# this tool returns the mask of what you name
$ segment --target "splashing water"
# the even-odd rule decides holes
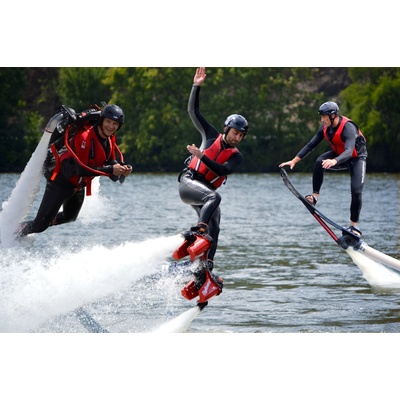
[[[355,264],[359,267],[363,274],[363,276],[374,289],[381,291],[399,289],[400,287],[400,275],[398,271],[397,272],[387,267],[381,263],[374,260],[366,256],[360,252],[353,249],[354,248],[349,247],[346,251],[350,256]]]
[[[47,152],[50,134],[43,134],[41,139],[7,201],[3,202],[0,217],[1,245],[3,249],[0,272],[0,332],[24,332],[31,331],[55,317],[78,310],[86,304],[98,301],[111,294],[128,289],[132,283],[146,276],[160,272],[160,267],[182,240],[181,236],[163,237],[137,242],[128,241],[110,248],[100,245],[85,245],[74,251],[59,244],[56,239],[48,248],[43,248],[40,243],[37,248],[30,246],[36,242],[37,234],[18,239],[13,236],[19,224],[29,213],[43,179],[42,168]],[[97,176],[92,183],[92,195],[85,198],[79,219],[80,223],[90,229],[90,224],[102,222],[109,216],[109,210],[113,208],[112,200],[100,194],[100,180]],[[59,238],[59,233],[54,231],[53,236]]]
[[[164,324],[157,329],[151,333],[182,333],[186,332],[189,327],[191,322],[197,317],[201,310],[198,306],[196,306],[186,311]]]
[[[69,253],[62,257],[53,258],[48,260],[41,256],[27,258],[23,256],[16,260],[15,253],[7,259],[3,259],[3,266],[0,279],[0,332],[23,332],[31,330],[43,323],[50,318],[65,313],[70,312],[86,303],[98,300],[111,293],[127,289],[131,283],[147,275],[153,274],[159,271],[161,265],[181,241],[181,237],[177,235],[170,237],[162,237],[137,243],[127,242],[110,249],[103,246],[95,246],[89,249],[85,249],[75,254]]]
[[[14,234],[23,218],[27,215],[38,191],[40,187],[40,182],[42,178],[42,167],[46,156],[51,134],[45,131],[36,149],[32,155],[30,160],[27,164],[20,178],[11,194],[9,200],[2,203],[2,211],[0,214],[0,234],[2,245],[5,249],[16,245]]]

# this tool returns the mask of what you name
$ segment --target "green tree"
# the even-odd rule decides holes
[[[181,168],[186,151],[184,146],[188,141],[193,142],[193,128],[190,123],[186,112],[187,100],[191,85],[193,69],[180,68],[110,68],[106,81],[113,92],[112,101],[123,108],[126,118],[126,124],[118,135],[121,142],[121,149],[126,155],[126,160],[133,163],[137,170],[156,171],[169,171]]]
[[[27,85],[27,68],[0,68],[0,85],[1,89],[0,94],[0,171],[16,171],[23,169],[32,152],[36,146],[40,135],[38,134],[41,120],[39,114],[32,113],[27,110],[25,101],[23,95]]]
[[[100,105],[101,101],[108,102],[111,96],[111,92],[109,88],[104,82],[108,68],[100,67],[65,67],[63,68],[59,68],[59,82],[56,90],[62,103],[73,108],[78,112],[83,110],[94,104]]]
[[[208,68],[206,82],[202,87],[201,102],[201,111],[214,126],[222,131],[225,119],[229,114],[238,113],[242,114],[249,120],[250,132],[241,146],[246,160],[243,170],[263,171],[276,170],[278,163],[282,160],[288,145],[297,144],[303,139],[303,135],[310,132],[310,118],[314,128],[318,122],[315,109],[319,97],[310,91],[305,90],[306,83],[313,79],[313,70],[305,68]],[[122,148],[139,169],[166,171],[181,170],[186,153],[186,145],[190,143],[200,144],[200,136],[192,124],[187,113],[187,104],[195,68],[110,68],[106,81],[113,93],[112,101],[120,105],[126,112],[127,122],[121,134]]]
[[[245,158],[241,171],[258,172],[276,171],[279,163],[292,157],[315,133],[320,123],[316,110],[322,102],[329,100],[338,101],[342,113],[357,122],[367,138],[369,155],[368,168],[375,171],[399,172],[400,130],[400,118],[398,114],[400,94],[400,68],[296,68],[292,67],[266,68],[225,68],[213,67],[207,69],[208,78],[203,86],[201,96],[201,109],[206,118],[221,132],[227,115],[239,112],[249,120],[250,132],[240,146]],[[0,171],[21,171],[34,150],[49,118],[64,104],[80,111],[95,103],[103,101],[120,105],[125,111],[126,123],[116,136],[127,161],[133,163],[138,171],[180,171],[183,167],[183,161],[188,155],[186,145],[190,143],[200,144],[200,136],[187,115],[187,103],[196,67],[174,68],[141,67],[133,68],[120,67],[56,68],[40,67],[36,68],[0,68],[0,82],[2,89],[0,96]],[[315,158],[311,155],[298,166],[299,171],[311,171]]]
[[[343,108],[360,127],[367,139],[368,153],[368,166],[375,171],[400,172],[400,163],[398,157],[400,153],[400,116],[398,111],[400,107],[400,68],[350,68],[348,73],[353,82],[339,94],[343,100]]]

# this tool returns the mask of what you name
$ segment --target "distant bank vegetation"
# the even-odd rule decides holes
[[[245,115],[251,129],[239,148],[246,158],[241,172],[278,172],[278,164],[291,158],[315,133],[320,123],[317,111],[321,103],[330,100],[338,102],[342,114],[354,120],[367,138],[368,152],[368,172],[400,172],[400,68],[296,68],[292,67],[272,68],[208,68],[206,81],[201,91],[201,111],[216,128],[222,129],[226,116],[235,113]],[[118,141],[127,161],[133,164],[137,172],[179,172],[187,155],[186,144],[200,143],[200,136],[192,124],[187,113],[187,103],[196,67],[131,68],[79,67],[71,68],[16,68],[0,68],[0,172],[21,172],[32,154],[48,120],[64,103],[78,112],[103,101],[120,105],[125,112],[126,123],[118,133]],[[313,154],[295,168],[299,171],[310,171],[317,154]],[[324,150],[322,143],[318,154]]]

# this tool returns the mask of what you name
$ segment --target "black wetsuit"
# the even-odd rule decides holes
[[[208,234],[213,238],[213,244],[208,253],[208,259],[213,260],[217,247],[220,228],[221,211],[219,206],[221,201],[221,195],[200,175],[195,171],[189,169],[180,177],[179,192],[181,200],[185,203],[191,205],[198,215],[198,223],[202,222],[208,224]],[[199,101],[200,86],[193,85],[190,95],[188,105],[188,112],[194,125],[201,134],[202,138],[202,143],[199,149],[203,150],[211,146],[219,135],[219,133],[204,117],[200,112]],[[201,160],[211,170],[219,176],[226,176],[231,174],[239,167],[243,160],[243,156],[240,152],[236,152],[225,162],[221,164],[204,155]],[[231,147],[223,140],[223,146],[227,148]]]
[[[354,222],[358,222],[362,206],[362,192],[365,180],[367,151],[364,138],[358,134],[358,128],[353,122],[349,121],[344,126],[341,138],[344,144],[344,152],[339,154],[332,150],[322,154],[317,159],[314,165],[313,174],[313,192],[318,194],[323,182],[325,169],[322,166],[322,161],[326,159],[337,159],[337,164],[333,167],[328,170],[341,170],[348,169],[351,177],[351,193],[350,220]],[[321,126],[315,135],[303,148],[297,155],[301,160],[305,157],[320,143],[325,139],[324,132],[324,126]],[[327,131],[329,137],[332,138],[340,124],[336,128],[329,127]],[[357,148],[358,156],[352,157],[353,149]]]

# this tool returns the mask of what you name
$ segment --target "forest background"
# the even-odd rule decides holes
[[[201,112],[221,132],[227,115],[239,113],[248,119],[250,131],[239,147],[245,159],[240,172],[277,172],[279,163],[292,158],[311,138],[321,124],[317,110],[323,102],[331,100],[339,104],[341,114],[351,118],[357,123],[367,140],[368,158],[367,171],[372,172],[400,172],[400,68],[394,67],[271,67],[267,68],[235,67],[207,68],[207,79],[202,88],[200,102]],[[196,67],[6,67],[0,69],[0,172],[22,172],[38,143],[48,120],[65,104],[79,113],[93,104],[118,104],[125,112],[125,123],[117,135],[117,141],[125,157],[125,161],[132,164],[136,172],[180,172],[184,166],[183,162],[188,155],[185,145],[194,143],[200,146],[201,138],[187,114],[187,104]],[[296,171],[311,171],[317,154],[312,154],[296,167]],[[330,148],[325,140],[316,150],[319,154]]]

